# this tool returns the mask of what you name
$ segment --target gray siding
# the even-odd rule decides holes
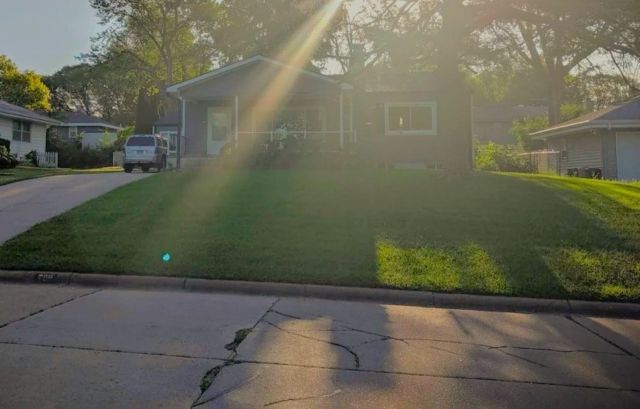
[[[616,179],[618,175],[617,166],[617,149],[616,136],[614,131],[602,131],[603,155],[603,178],[608,179]]]
[[[571,169],[574,168],[603,168],[602,141],[601,135],[590,133],[591,132],[568,137],[566,139],[567,144],[566,149],[568,154],[567,161],[567,167]]]

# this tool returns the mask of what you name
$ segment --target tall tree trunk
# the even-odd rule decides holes
[[[564,98],[564,76],[562,73],[552,72],[549,75],[547,96],[549,108],[549,121],[550,125],[556,125],[562,122],[561,108]]]
[[[472,156],[470,114],[470,94],[463,75],[460,70],[460,54],[464,45],[464,40],[468,35],[467,31],[469,23],[466,19],[466,11],[462,0],[447,0],[442,2],[442,27],[438,47],[438,69],[439,81],[444,85],[440,93],[438,115],[438,129],[440,150],[443,155],[443,166],[448,173],[458,174],[470,171],[472,167]]]

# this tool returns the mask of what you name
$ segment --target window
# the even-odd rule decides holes
[[[154,147],[156,146],[155,139],[153,136],[132,136],[134,137],[130,137],[127,143],[127,146],[140,147]]]
[[[13,120],[13,141],[19,141],[29,143],[31,142],[31,123],[22,121],[17,121]]]
[[[386,128],[386,135],[436,135],[437,131],[437,119],[436,104],[431,102],[424,102],[420,103],[395,103],[386,105],[386,114],[385,118]]]

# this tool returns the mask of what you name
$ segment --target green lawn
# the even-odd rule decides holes
[[[453,177],[421,171],[368,171],[262,171],[233,173],[206,171],[162,174],[121,188],[37,227],[0,247],[0,266],[6,268],[130,274],[173,275],[210,278],[404,288],[454,292],[640,301],[640,185],[543,176],[487,174]],[[166,251],[173,257],[167,264],[161,258]]]
[[[118,167],[110,167],[104,168],[83,170],[63,169],[50,169],[20,166],[14,169],[0,169],[0,186],[11,183],[29,179],[50,176],[71,174],[90,173],[120,172],[122,169]]]

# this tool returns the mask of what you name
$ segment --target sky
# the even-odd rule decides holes
[[[52,74],[64,66],[78,63],[76,57],[89,51],[91,43],[90,38],[102,30],[94,11],[89,4],[89,0],[0,0],[2,11],[0,15],[0,54],[5,54],[16,63],[19,69],[24,70],[29,69],[45,75]]]

